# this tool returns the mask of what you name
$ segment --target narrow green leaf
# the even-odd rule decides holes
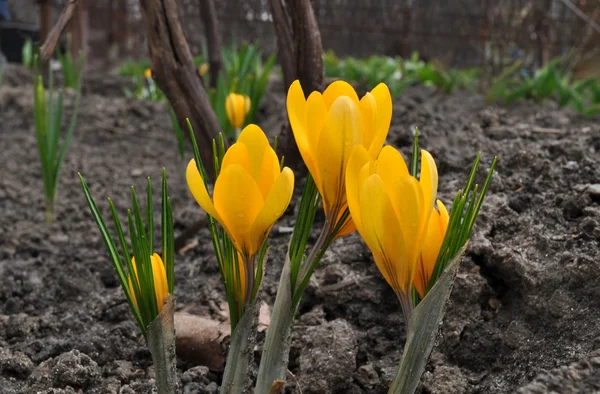
[[[154,225],[153,208],[152,193],[152,189],[150,177],[147,177],[147,203],[146,212],[147,220],[148,242],[148,250],[150,255],[152,255],[154,251]]]
[[[131,291],[130,293],[128,282],[128,277],[124,270],[124,264],[117,250],[115,243],[106,226],[103,218],[96,204],[82,175],[78,173],[85,197],[93,217],[99,229],[110,258],[110,260],[116,272],[123,290],[126,296],[132,312],[145,337],[146,335],[146,329],[142,318],[133,301]]]
[[[417,178],[417,174],[419,173],[420,155],[419,140],[419,133],[418,128],[415,128],[411,158],[410,168],[410,172],[411,176]]]
[[[410,315],[408,325],[407,337],[397,374],[387,394],[413,394],[418,386],[430,354],[435,342],[444,313],[447,301],[450,295],[456,272],[462,255],[460,254],[450,262],[436,283]]]

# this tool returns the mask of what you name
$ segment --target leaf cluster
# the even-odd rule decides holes
[[[233,39],[231,45],[222,49],[224,68],[217,81],[216,88],[209,90],[209,97],[222,129],[228,138],[233,139],[236,134],[228,119],[225,106],[226,97],[230,93],[238,93],[250,97],[251,107],[245,118],[244,124],[254,123],[264,95],[270,73],[275,64],[276,58],[275,54],[270,55],[264,62],[257,44],[244,42],[239,44]],[[210,78],[207,74],[205,77],[208,84]]]
[[[412,85],[421,84],[427,86],[432,86],[446,93],[451,93],[458,89],[474,90],[480,72],[477,68],[465,69],[448,69],[436,62],[425,62],[421,60],[418,53],[414,52],[409,59],[403,59],[399,57],[373,56],[366,58],[358,58],[348,57],[340,60],[330,49],[323,56],[325,72],[326,77],[342,79],[355,82],[362,88],[370,90],[381,82],[385,83],[390,89],[392,96],[396,97],[402,94],[406,88]]]
[[[48,89],[44,88],[43,78],[37,71],[37,66],[34,85],[34,116],[37,144],[41,163],[44,188],[44,194],[49,205],[49,209],[53,210],[60,170],[64,158],[75,129],[81,94],[81,73],[78,77],[75,102],[68,128],[61,145],[59,147],[63,118],[63,99],[64,93],[61,89],[57,96],[54,91],[54,81],[52,69],[49,72]],[[48,220],[54,220],[50,216]]]
[[[518,61],[503,71],[498,77],[494,79],[488,91],[486,99],[489,103],[499,101],[508,106],[515,101],[529,99],[539,102],[546,100],[554,100],[560,108],[568,106],[587,116],[591,116],[600,113],[600,79],[592,76],[582,80],[575,81],[569,73],[562,71],[561,64],[561,59],[557,58],[548,63],[548,64],[531,75],[522,62]]]
[[[100,231],[112,264],[116,272],[133,314],[145,338],[147,337],[147,329],[151,322],[158,316],[159,310],[156,299],[154,284],[154,275],[152,269],[151,257],[154,252],[154,219],[151,181],[148,177],[146,201],[147,205],[145,212],[141,210],[134,187],[131,188],[132,208],[127,210],[127,225],[129,232],[129,245],[126,240],[122,225],[112,200],[108,199],[113,222],[119,244],[119,249],[108,228],[83,176],[79,174],[85,196],[95,221]],[[161,224],[162,258],[166,270],[168,289],[169,293],[173,294],[174,262],[174,243],[173,222],[171,202],[168,196],[166,171],[163,167],[162,177]],[[129,280],[130,276],[134,279],[136,271],[138,280]]]

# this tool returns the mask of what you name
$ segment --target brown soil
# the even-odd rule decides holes
[[[520,103],[508,109],[485,105],[481,96],[462,93],[446,96],[426,88],[413,88],[397,100],[388,142],[409,153],[412,127],[420,127],[423,147],[431,151],[439,165],[441,198],[448,202],[463,182],[477,151],[482,151],[484,169],[497,154],[500,162],[455,284],[441,333],[422,380],[421,393],[588,393],[600,391],[600,121],[556,109],[551,105]],[[42,186],[32,118],[33,103],[30,75],[19,69],[8,69],[0,93],[0,145],[2,149],[0,188],[0,383],[1,393],[150,393],[153,386],[151,360],[133,320],[83,196],[76,172],[83,173],[103,211],[108,212],[105,198],[110,196],[122,214],[129,205],[129,186],[144,190],[148,175],[158,184],[161,168],[166,165],[178,234],[202,215],[188,192],[184,177],[185,160],[180,160],[165,105],[127,100],[119,94],[120,79],[92,77],[82,101],[79,125],[62,169],[58,198],[58,221],[48,226],[44,222]],[[386,393],[402,348],[405,332],[398,303],[374,265],[369,252],[356,234],[337,241],[326,255],[309,286],[300,308],[291,355],[289,392],[318,393]],[[190,250],[176,256],[176,292],[178,309],[218,319],[224,295],[207,230],[202,230]],[[272,303],[288,237],[277,226],[292,226],[295,201],[274,230],[262,297]],[[216,393],[221,373],[182,362],[178,363],[184,393]],[[277,83],[267,99],[261,125],[272,134],[278,132],[285,118],[283,92]]]

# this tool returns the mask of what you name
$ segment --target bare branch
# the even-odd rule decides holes
[[[69,1],[61,13],[57,22],[51,30],[40,49],[40,58],[42,62],[48,61],[51,57],[60,39],[61,34],[73,16],[79,0],[69,0]]]

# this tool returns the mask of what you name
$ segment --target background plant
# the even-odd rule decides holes
[[[203,75],[204,84],[208,91],[211,104],[219,121],[221,127],[227,137],[231,140],[235,139],[235,129],[230,123],[226,113],[225,101],[230,92],[248,96],[251,102],[251,106],[242,126],[255,122],[266,88],[270,74],[275,64],[276,58],[275,54],[270,55],[265,62],[257,44],[244,42],[239,45],[234,39],[230,45],[222,48],[223,69],[218,78],[215,89],[210,89],[211,84],[209,72]],[[124,62],[119,68],[117,73],[122,76],[131,78],[134,84],[134,90],[124,88],[126,97],[155,101],[163,101],[167,99],[156,85],[153,79],[144,76],[145,70],[149,69],[151,65],[149,60]],[[205,70],[207,55],[203,54],[194,58],[195,65],[201,70]]]
[[[36,74],[34,86],[34,112],[36,136],[42,171],[46,209],[46,221],[51,222],[55,220],[55,207],[58,181],[60,173],[60,169],[75,129],[81,94],[81,73],[77,84],[74,105],[69,124],[61,146],[59,148],[63,118],[63,90],[55,98],[53,72],[49,70],[48,90],[45,89],[41,75]]]
[[[488,103],[499,101],[508,106],[515,101],[529,99],[539,102],[546,100],[555,101],[560,108],[568,106],[585,115],[594,115],[600,113],[600,79],[596,77],[590,77],[575,82],[569,72],[563,71],[560,58],[550,61],[547,65],[533,73],[529,72],[522,62],[518,61],[508,67],[497,77],[493,80],[486,97]]]
[[[60,63],[63,76],[63,83],[66,88],[77,89],[85,63],[83,53],[76,58],[73,55],[68,49],[63,51],[59,46],[56,50],[57,57]],[[71,48],[72,44],[72,39],[70,34],[67,34],[67,44],[66,48]]]
[[[31,39],[27,39],[24,44],[22,50],[22,65],[27,68],[29,69],[33,69],[34,67],[34,56],[37,51],[37,48],[35,48]]]
[[[362,89],[369,90],[382,81],[388,86],[393,97],[401,95],[407,87],[417,84],[435,87],[449,94],[458,89],[474,90],[477,81],[479,77],[479,72],[478,68],[460,69],[448,69],[435,62],[425,62],[421,60],[418,53],[414,52],[409,59],[403,59],[399,57],[375,56],[360,59],[352,57],[340,59],[330,50],[323,55],[325,75],[330,78],[336,78],[356,82]]]
[[[173,318],[174,308],[174,300],[172,296],[174,287],[174,246],[173,219],[171,202],[168,196],[166,171],[163,167],[162,176],[161,222],[162,258],[154,252],[154,244],[155,232],[151,178],[148,178],[146,198],[146,212],[142,213],[135,190],[131,188],[132,209],[127,210],[127,219],[130,241],[128,245],[119,217],[112,201],[109,197],[110,210],[120,247],[120,254],[115,242],[108,229],[97,205],[94,200],[83,176],[79,174],[82,187],[93,217],[100,231],[111,261],[135,319],[150,349],[157,374],[158,394],[167,394],[176,393],[177,383],[175,348],[175,335]],[[164,305],[158,302],[166,300]]]
[[[257,44],[245,42],[239,45],[233,40],[229,47],[225,47],[222,52],[224,65],[223,71],[219,76],[215,89],[209,90],[209,97],[222,129],[227,137],[231,139],[235,138],[235,129],[230,123],[226,112],[225,101],[229,93],[235,93],[245,95],[250,98],[251,106],[242,126],[255,122],[265,92],[269,77],[276,60],[275,54],[270,55],[264,63]]]

